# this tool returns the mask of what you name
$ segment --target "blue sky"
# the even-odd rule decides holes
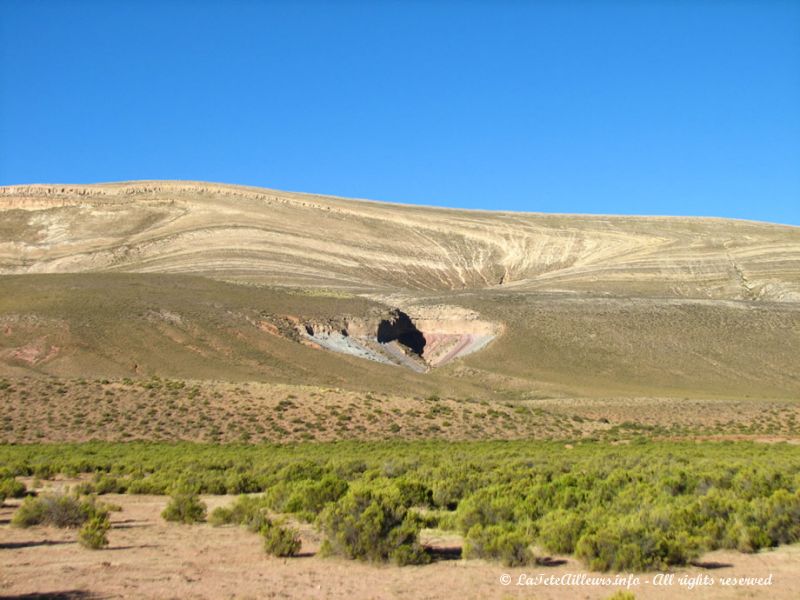
[[[187,179],[237,183],[382,200],[476,208],[555,212],[710,215],[800,224],[800,2],[475,2],[169,2],[0,0],[0,183],[89,182],[141,179]]]

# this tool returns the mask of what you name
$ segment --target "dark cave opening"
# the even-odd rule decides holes
[[[422,356],[426,343],[424,335],[416,327],[411,320],[409,316],[401,311],[396,311],[396,315],[394,319],[390,320],[384,319],[379,324],[377,334],[377,340],[381,343],[387,343],[395,340],[408,348],[417,355]]]

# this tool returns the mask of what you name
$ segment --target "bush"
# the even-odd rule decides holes
[[[515,509],[518,503],[517,499],[507,494],[496,486],[483,489],[459,503],[456,519],[459,527],[464,534],[477,525],[485,526],[499,524],[505,522],[511,522],[515,520]]]
[[[301,547],[301,542],[298,531],[293,528],[287,527],[282,524],[267,520],[260,530],[260,534],[264,539],[264,547],[266,552],[271,555],[279,557],[286,557],[295,556],[299,551]]]
[[[95,477],[94,488],[95,486],[95,493],[100,495],[112,493],[123,493],[127,490],[126,482],[115,477],[103,474]]]
[[[550,552],[568,554],[572,553],[585,525],[584,517],[562,509],[558,509],[547,513],[538,521],[539,533],[538,540],[541,545]]]
[[[78,497],[58,494],[50,494],[38,497],[26,497],[22,504],[12,518],[12,525],[20,527],[27,527],[37,525],[50,525],[58,527],[77,527],[93,517],[107,515],[107,509],[96,504],[93,499],[82,499]]]
[[[7,498],[22,498],[27,492],[26,486],[22,483],[13,478],[0,479],[0,504]]]
[[[462,476],[450,476],[435,481],[432,485],[432,501],[435,506],[449,510],[453,510],[457,507],[460,500],[469,492],[471,492],[476,482]]]
[[[167,506],[161,514],[163,518],[167,521],[189,524],[201,522],[205,522],[207,509],[206,504],[201,501],[196,494],[189,492],[181,491],[173,494]]]
[[[212,511],[208,517],[208,522],[215,527],[232,524],[239,524],[234,520],[233,511],[230,507],[217,507]]]
[[[133,479],[128,482],[127,491],[128,494],[150,494],[161,495],[167,493],[168,486],[167,486],[166,482],[160,482],[151,477],[146,478],[139,478]]]
[[[218,507],[210,514],[209,521],[214,526],[233,524],[246,526],[250,531],[258,532],[264,538],[264,547],[267,553],[276,556],[282,557],[295,556],[300,549],[301,543],[298,531],[294,529],[272,521],[267,515],[267,499],[261,496],[255,497],[241,496],[231,505],[227,507]]]
[[[418,482],[412,481],[401,480],[395,483],[400,495],[400,501],[406,506],[414,506],[433,507],[433,497],[432,492],[429,488]]]
[[[575,552],[577,557],[584,559],[591,569],[603,571],[628,571],[665,570],[672,565],[684,565],[699,555],[702,548],[701,540],[683,531],[664,530],[647,527],[643,519],[638,515],[608,521],[595,532],[583,534],[576,545]]]
[[[318,523],[326,537],[322,550],[324,554],[335,554],[354,559],[377,562],[392,560],[399,564],[422,564],[430,560],[418,542],[418,536],[421,525],[419,519],[402,504],[396,489],[371,490],[362,487],[352,490],[336,503],[328,506],[320,515]]]
[[[233,524],[245,526],[251,531],[258,532],[269,520],[266,514],[267,506],[267,499],[261,496],[254,497],[246,496],[241,496],[232,504],[228,507],[219,507],[212,511],[209,521],[213,526],[219,526],[227,524]]]
[[[337,501],[348,491],[348,483],[336,476],[328,474],[319,481],[308,481],[282,482],[270,489],[267,495],[271,506],[275,511],[299,514],[304,519],[310,521],[329,503]]]
[[[225,482],[226,494],[241,494],[259,492],[262,488],[259,482],[254,478],[246,474],[240,473],[232,473],[226,478]]]
[[[776,546],[780,544],[791,544],[800,541],[800,491],[792,494],[785,490],[778,490],[768,498],[753,501],[753,525],[767,536],[769,546]]]
[[[107,515],[96,515],[87,521],[80,530],[78,536],[79,543],[84,547],[90,549],[99,549],[108,545],[107,533],[110,528],[110,523]]]
[[[475,525],[469,531],[465,539],[464,548],[464,557],[469,558],[480,558],[500,561],[507,567],[523,566],[532,562],[533,556],[529,548],[529,541],[523,533],[508,526],[493,525],[487,526]]]
[[[80,473],[95,475],[82,489],[85,493],[127,488],[127,493],[167,494],[178,489],[196,494],[266,489],[264,496],[241,500],[212,514],[213,523],[240,523],[257,532],[265,525],[270,513],[290,510],[300,518],[311,519],[320,511],[336,521],[352,520],[351,529],[328,521],[331,548],[344,555],[360,553],[366,560],[425,561],[416,537],[421,525],[457,530],[465,536],[477,525],[515,531],[553,551],[566,552],[571,545],[582,560],[609,569],[615,564],[651,570],[684,563],[703,549],[732,548],[750,552],[774,545],[800,542],[800,453],[790,444],[711,443],[657,442],[635,447],[586,441],[565,452],[562,444],[528,441],[467,443],[455,442],[355,442],[272,446],[267,452],[262,446],[143,443],[113,443],[0,445],[0,482],[33,474]],[[350,506],[368,488],[372,494],[362,508]],[[411,506],[432,506],[440,509],[420,517]],[[475,530],[472,541],[490,548],[495,540],[483,540]],[[378,539],[376,551],[359,550],[358,543],[369,544]]]

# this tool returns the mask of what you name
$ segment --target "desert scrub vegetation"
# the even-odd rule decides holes
[[[11,524],[18,527],[29,527],[39,525],[48,525],[65,528],[79,527],[88,521],[98,517],[108,519],[109,506],[96,502],[93,497],[82,497],[75,494],[45,494],[37,497],[31,496],[26,497],[11,519]]]
[[[258,532],[268,519],[269,504],[263,496],[243,496],[238,497],[231,505],[218,507],[213,510],[208,519],[209,523],[214,526],[220,526],[232,524],[246,527],[249,531]]]
[[[290,557],[298,554],[301,547],[301,539],[297,530],[282,523],[267,519],[261,527],[259,532],[264,541],[264,548],[267,554],[279,557]]]
[[[209,515],[209,522],[214,526],[220,526],[232,524],[246,527],[249,531],[258,533],[262,536],[265,551],[271,555],[281,557],[295,556],[300,551],[301,543],[298,531],[281,521],[276,521],[270,518],[269,511],[272,504],[268,498],[263,496],[241,496],[230,505],[225,507],[218,507]]]
[[[0,477],[0,505],[2,505],[6,498],[20,498],[24,497],[27,491],[26,486],[21,482],[12,477]]]
[[[78,538],[80,545],[88,549],[100,549],[110,544],[107,535],[110,528],[110,521],[107,514],[97,514],[86,521],[79,531]]]
[[[173,493],[166,507],[162,513],[162,517],[167,521],[188,524],[206,522],[207,507],[205,503],[201,501],[195,492],[187,490],[180,490]]]
[[[356,487],[345,496],[325,509],[319,516],[319,526],[325,537],[322,549],[323,554],[344,556],[348,558],[376,562],[391,560],[399,565],[422,564],[429,561],[429,557],[419,543],[418,536],[423,524],[422,519],[408,507],[398,488],[385,487],[374,489],[367,487]]]
[[[531,560],[530,548],[577,556],[588,566],[602,570],[647,570],[682,565],[708,550],[731,549],[747,552],[800,541],[800,448],[789,444],[762,444],[747,442],[641,442],[619,446],[604,442],[350,442],[274,445],[234,445],[123,443],[0,445],[0,470],[5,477],[89,473],[93,490],[170,495],[180,481],[196,494],[253,493],[210,515],[212,524],[237,523],[259,532],[272,514],[288,515],[315,524],[324,536],[327,552],[366,561],[420,562],[428,559],[417,536],[423,526],[458,532],[465,540],[464,555],[519,565]]]
[[[464,557],[469,558],[479,558],[499,561],[507,567],[523,566],[532,562],[534,557],[530,549],[531,540],[524,532],[517,529],[512,525],[490,525],[485,527],[481,525],[475,525],[467,532],[464,545]]]

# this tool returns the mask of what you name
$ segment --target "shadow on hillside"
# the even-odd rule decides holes
[[[539,566],[550,567],[554,567],[563,565],[567,563],[567,560],[563,559],[557,559],[550,557],[539,557],[535,559],[535,564]]]
[[[102,597],[90,592],[83,590],[67,590],[69,591],[38,593],[34,593],[15,595],[0,595],[0,600],[100,600]]]
[[[462,548],[458,546],[453,546],[451,547],[425,547],[425,550],[434,562],[454,560],[460,560],[462,556]]]
[[[704,569],[714,569],[729,568],[734,566],[733,564],[714,561],[694,561],[690,562],[691,567],[692,566]]]
[[[150,524],[146,523],[148,522],[142,521],[128,520],[130,521],[123,521],[112,523],[111,529],[125,529],[146,527]]]
[[[45,540],[41,541],[10,542],[4,542],[0,543],[0,550],[7,549],[17,549],[41,546],[49,546],[67,544],[72,544],[75,542],[66,540],[62,541]]]

